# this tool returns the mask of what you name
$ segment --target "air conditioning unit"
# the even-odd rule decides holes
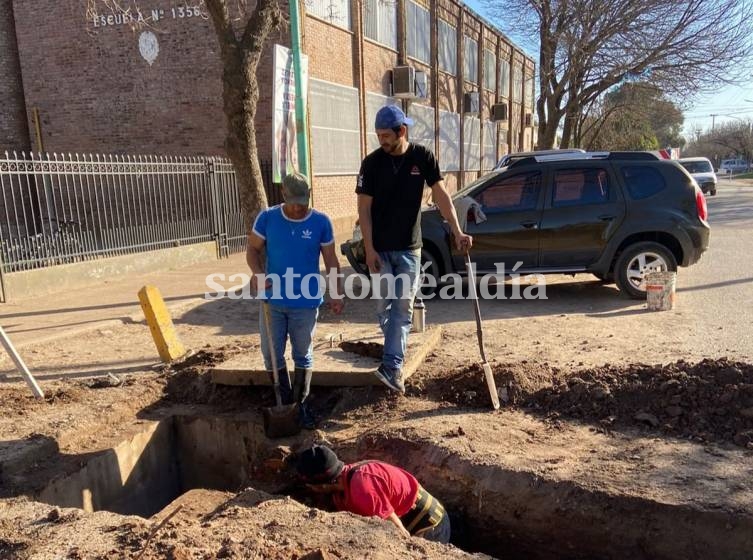
[[[414,67],[405,65],[407,66],[397,66],[392,69],[392,96],[399,98],[414,98],[416,93],[415,89],[416,85],[416,73]]]
[[[479,92],[466,92],[463,97],[463,113],[473,113],[478,114],[480,109],[479,96]]]
[[[491,116],[493,121],[508,121],[508,103],[497,103],[492,105],[491,110]]]
[[[532,114],[530,113],[526,113],[525,116],[525,126],[528,127],[532,126]]]

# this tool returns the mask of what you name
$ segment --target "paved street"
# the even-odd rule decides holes
[[[694,311],[689,320],[691,339],[700,347],[707,347],[710,355],[723,355],[731,351],[753,357],[753,259],[751,244],[753,237],[753,186],[720,179],[717,197],[707,197],[712,229],[710,249],[698,264],[682,272],[679,297],[682,307]]]
[[[647,312],[645,302],[629,299],[619,294],[614,284],[604,285],[588,274],[546,277],[546,300],[510,300],[482,302],[482,311],[490,354],[500,358],[516,360],[528,357],[569,365],[621,362],[666,362],[684,359],[695,361],[708,357],[726,357],[748,361],[753,360],[753,304],[753,259],[750,255],[753,232],[753,185],[722,180],[716,196],[707,198],[712,228],[710,248],[696,265],[678,270],[676,309],[668,312]],[[457,325],[458,343],[470,341],[467,337],[476,330],[465,321],[472,319],[472,312],[466,301],[431,301],[429,305],[428,321]]]

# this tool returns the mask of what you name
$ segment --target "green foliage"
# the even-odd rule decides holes
[[[590,149],[603,150],[655,150],[660,148],[684,146],[685,141],[681,134],[683,119],[682,111],[657,88],[644,83],[627,83],[607,93],[585,117],[582,127],[581,144]]]

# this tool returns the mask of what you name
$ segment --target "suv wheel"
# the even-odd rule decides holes
[[[619,289],[633,299],[645,299],[646,295],[645,278],[646,273],[656,271],[676,271],[677,263],[672,253],[663,245],[653,242],[640,242],[629,246],[620,254],[615,266],[615,277]]]

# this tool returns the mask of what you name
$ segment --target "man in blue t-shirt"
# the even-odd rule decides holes
[[[319,272],[319,255],[323,257],[327,274],[337,274],[337,294],[330,300],[330,306],[336,314],[341,314],[344,303],[332,224],[326,215],[309,207],[310,189],[306,178],[298,173],[285,176],[282,182],[283,204],[263,210],[258,216],[248,237],[247,262],[254,275],[252,282],[260,299],[266,300],[269,306],[271,333],[267,333],[262,309],[260,316],[261,346],[265,367],[272,374],[272,364],[267,337],[271,337],[279,370],[280,388],[284,404],[297,401],[300,405],[302,427],[314,428],[314,419],[305,401],[309,393],[313,366],[313,339],[319,307],[322,303],[326,282]],[[284,360],[285,347],[289,336],[295,368],[292,389]],[[261,258],[266,250],[266,260]]]

